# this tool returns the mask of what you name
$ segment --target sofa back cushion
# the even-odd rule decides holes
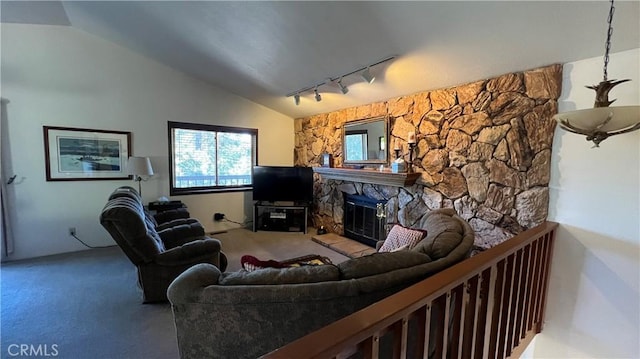
[[[394,252],[380,252],[348,260],[337,265],[340,271],[341,279],[355,279],[384,273],[399,269],[410,267],[430,262],[431,258],[427,254],[411,251],[398,251]]]
[[[127,186],[123,186],[116,188],[110,195],[107,200],[109,200],[122,197],[126,197],[131,198],[138,201],[138,202],[142,203],[142,199],[138,193],[133,187]]]
[[[145,215],[145,221],[153,227],[158,227],[158,222],[154,216],[150,214],[148,210],[144,206],[140,195],[133,187],[127,186],[121,186],[114,190],[110,195],[108,199],[109,200],[126,197],[136,201],[140,203],[140,207],[142,207]],[[184,218],[188,218],[188,214],[187,216]]]
[[[313,283],[329,281],[336,281],[340,279],[340,274],[338,268],[333,265],[319,265],[315,266],[306,266],[283,268],[265,268],[252,271],[241,270],[233,272],[226,272],[221,275],[219,279],[219,285],[267,285],[290,284]]]
[[[427,229],[427,236],[411,250],[429,255],[434,260],[445,257],[462,242],[463,237],[465,233],[465,228],[462,223],[462,219],[455,214],[455,210],[452,209],[436,210],[429,213],[422,218],[421,222],[416,226]]]
[[[165,250],[164,244],[155,229],[152,223],[148,222],[143,209],[141,203],[133,198],[125,196],[119,196],[108,201],[103,210],[100,217],[100,221],[103,226],[107,230],[129,258],[134,264],[147,263],[152,261],[155,256]]]

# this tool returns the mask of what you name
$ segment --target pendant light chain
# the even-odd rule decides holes
[[[609,14],[607,21],[608,25],[608,30],[607,37],[605,45],[604,66],[603,71],[603,77],[604,81],[607,81],[608,75],[607,69],[609,60],[609,55],[611,44],[611,38],[613,31],[612,25],[613,15],[615,10],[614,5],[614,0],[610,0],[611,4]]]

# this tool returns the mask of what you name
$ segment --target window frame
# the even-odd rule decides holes
[[[180,188],[174,187],[174,155],[173,130],[178,129],[215,132],[250,134],[253,138],[252,149],[252,162],[251,166],[253,172],[253,167],[257,165],[258,161],[258,129],[205,124],[191,123],[168,121],[169,178],[170,195],[184,195],[214,193],[220,193],[244,191],[250,191],[254,188],[252,184],[247,185],[225,186],[208,186]],[[216,172],[217,170],[217,162],[216,164]]]
[[[368,145],[369,147],[368,140],[368,130],[352,130],[345,132],[345,143],[346,143],[350,135],[351,136],[361,137],[360,155],[362,156],[362,159],[355,159],[355,161],[359,161],[368,160]],[[347,147],[345,144],[345,149]],[[345,156],[346,158],[346,153]]]

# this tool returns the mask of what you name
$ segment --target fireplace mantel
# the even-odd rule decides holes
[[[399,187],[410,186],[414,184],[416,180],[420,177],[420,173],[394,173],[387,170],[382,171],[367,169],[335,168],[323,167],[313,167],[314,172],[319,174],[325,179],[330,179],[356,182],[383,185]]]

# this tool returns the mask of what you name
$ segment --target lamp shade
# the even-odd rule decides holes
[[[136,175],[141,176],[139,175],[151,176],[154,174],[150,160],[148,157],[129,157],[126,168],[127,174]]]

